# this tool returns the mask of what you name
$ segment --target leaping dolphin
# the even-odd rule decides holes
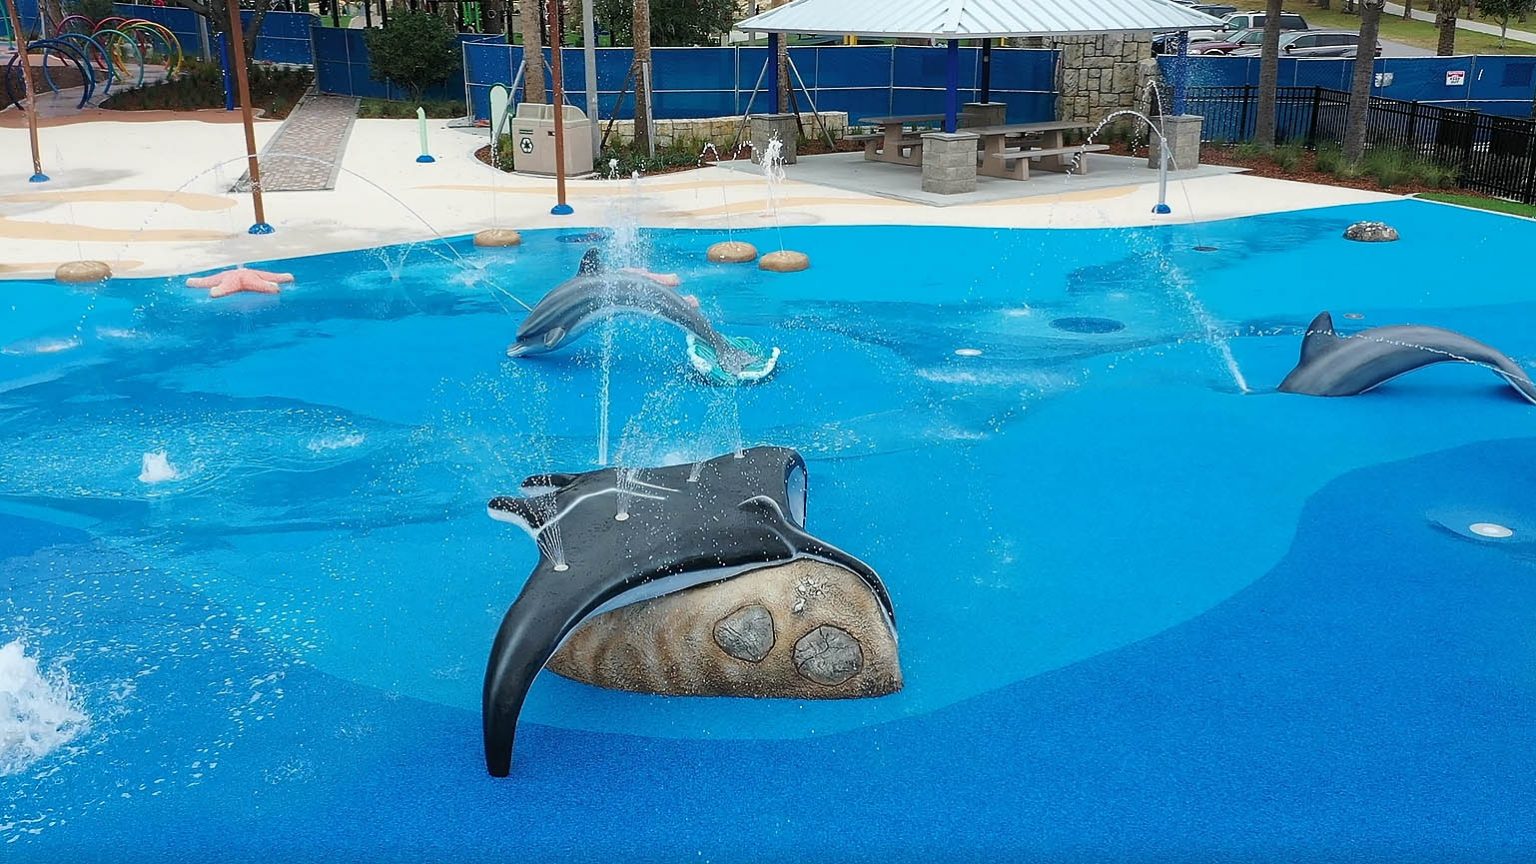
[[[1439,362],[1463,362],[1486,366],[1500,375],[1526,399],[1536,405],[1536,385],[1511,358],[1484,343],[1445,329],[1418,325],[1383,326],[1347,336],[1336,333],[1330,313],[1324,310],[1311,323],[1302,343],[1300,361],[1277,388],[1284,392],[1320,396],[1347,396],[1363,393],[1405,373]]]
[[[518,716],[533,680],[571,632],[588,618],[618,607],[797,559],[812,558],[845,568],[862,578],[879,602],[894,638],[894,611],[882,580],[867,564],[806,532],[805,524],[807,481],[805,461],[793,449],[755,446],[698,463],[640,470],[610,468],[579,474],[538,475],[524,480],[521,489],[532,497],[497,496],[487,504],[490,518],[520,527],[533,537],[540,552],[538,564],[505,616],[492,646],[483,686],[483,733],[487,772],[504,777],[510,770]]]
[[[553,351],[574,340],[594,323],[612,315],[637,314],[669,321],[689,335],[689,357],[700,372],[721,382],[761,379],[772,371],[780,351],[774,347],[766,357],[752,350],[758,347],[749,340],[722,336],[700,312],[695,298],[687,298],[648,275],[629,271],[609,272],[600,266],[597,249],[587,250],[577,275],[551,290],[531,311],[517,331],[516,341],[506,351],[511,358]],[[716,365],[727,375],[711,375]]]

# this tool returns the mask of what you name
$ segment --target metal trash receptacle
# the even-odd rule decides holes
[[[513,162],[514,170],[520,173],[551,175],[556,173],[555,144],[555,119],[554,106],[536,103],[519,103],[511,124],[511,134],[514,147]],[[566,173],[573,175],[591,173],[594,162],[591,143],[591,122],[582,110],[573,106],[564,106],[564,156]]]

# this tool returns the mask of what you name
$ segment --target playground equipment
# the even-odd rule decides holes
[[[57,51],[67,60],[74,63],[82,78],[84,84],[82,97],[77,107],[83,108],[94,94],[95,80],[93,68],[80,50],[68,42],[54,39],[42,39],[25,44],[26,55],[39,50],[43,53],[43,75],[54,93],[60,90],[52,81],[48,71],[47,63],[50,51]],[[5,89],[6,105],[14,104],[19,108],[23,108],[20,96],[16,94],[12,85],[13,73],[17,63],[23,58],[23,52],[18,49],[7,64],[5,74]]]
[[[183,47],[175,34],[163,25],[148,20],[109,16],[96,23],[81,15],[70,15],[56,24],[54,37],[31,42],[27,51],[41,50],[43,57],[41,69],[43,80],[56,95],[61,89],[53,79],[49,62],[53,51],[75,65],[83,80],[85,90],[77,107],[84,108],[95,95],[99,68],[105,79],[102,92],[108,95],[115,81],[124,80],[131,74],[129,52],[138,65],[138,73],[133,87],[144,86],[147,65],[155,58],[153,52],[163,55],[168,79],[184,69],[186,59]],[[16,54],[7,66],[7,76],[4,87],[5,105],[21,105],[21,95],[14,92],[10,72],[20,57]]]

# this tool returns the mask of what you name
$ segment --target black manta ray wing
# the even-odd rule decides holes
[[[532,682],[571,632],[585,620],[606,610],[731,577],[766,565],[812,556],[847,566],[870,584],[889,616],[889,595],[869,567],[808,535],[799,523],[804,514],[805,464],[797,452],[782,448],[759,447],[693,464],[641,470],[606,469],[577,475],[550,475],[567,481],[538,498],[496,498],[489,507],[494,517],[524,525],[538,542],[540,561],[505,616],[492,646],[483,689],[483,731],[487,770],[494,776],[506,776],[510,769],[518,717]],[[559,553],[548,535],[553,524],[560,526]]]

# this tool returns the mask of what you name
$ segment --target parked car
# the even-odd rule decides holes
[[[1359,33],[1345,30],[1312,30],[1308,31],[1282,33],[1280,40],[1280,51],[1282,56],[1293,58],[1329,58],[1354,57],[1359,43]],[[1251,43],[1231,52],[1239,56],[1257,56],[1260,52],[1260,45]],[[1375,49],[1376,56],[1380,56],[1382,46],[1378,43]]]
[[[1264,32],[1262,28],[1239,31],[1230,35],[1224,39],[1216,39],[1191,45],[1190,54],[1213,55],[1227,55],[1249,46],[1258,46],[1262,41]]]
[[[1189,8],[1195,11],[1200,12],[1214,17],[1223,19],[1227,16],[1238,12],[1238,7],[1230,5],[1205,3],[1192,4]]]
[[[1267,15],[1263,12],[1246,12],[1226,16],[1221,30],[1201,31],[1191,31],[1192,38],[1197,35],[1205,37],[1205,42],[1214,39],[1221,39],[1238,31],[1257,28],[1262,30]],[[1309,26],[1301,15],[1293,13],[1282,13],[1280,21],[1282,31],[1308,30]]]
[[[1156,34],[1152,40],[1152,50],[1155,55],[1174,54],[1177,50],[1176,33]],[[1199,53],[1194,46],[1217,40],[1217,37],[1206,31],[1205,35],[1197,36],[1191,33],[1190,48],[1190,54]]]

